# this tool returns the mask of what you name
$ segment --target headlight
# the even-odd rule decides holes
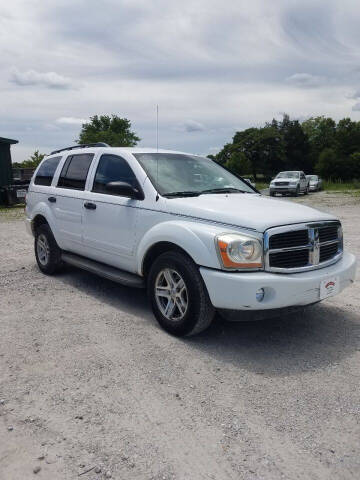
[[[224,268],[229,269],[257,269],[262,268],[263,264],[262,257],[262,243],[256,238],[240,234],[223,234],[216,237],[215,241],[218,254]]]
[[[340,224],[338,227],[338,234],[339,246],[342,251],[343,248],[343,232],[342,227]]]
[[[295,181],[293,181],[289,183],[292,187],[293,186],[297,185],[297,182]]]

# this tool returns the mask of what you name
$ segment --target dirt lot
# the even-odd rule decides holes
[[[14,480],[34,478],[57,480],[80,478],[90,480],[107,478],[160,480],[237,479],[360,479],[360,368],[360,283],[353,285],[341,295],[293,317],[255,323],[231,324],[218,319],[208,331],[194,338],[183,340],[173,338],[159,329],[149,310],[144,292],[125,288],[75,269],[68,268],[56,277],[47,277],[39,273],[34,261],[31,238],[26,235],[21,220],[0,211],[0,480]],[[344,226],[346,248],[360,256],[360,199],[345,195],[321,193],[295,199],[339,215]]]

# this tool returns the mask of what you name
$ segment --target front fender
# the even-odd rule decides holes
[[[142,276],[143,268],[143,263],[147,253],[151,247],[160,242],[169,242],[174,244],[183,249],[194,261],[198,265],[217,269],[221,268],[217,255],[215,247],[215,236],[221,233],[232,231],[233,233],[235,229],[229,229],[206,224],[183,221],[167,221],[156,225],[146,232],[140,241],[137,248],[137,272]]]

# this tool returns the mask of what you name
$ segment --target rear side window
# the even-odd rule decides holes
[[[57,186],[62,188],[66,188],[80,190],[84,190],[87,176],[90,165],[95,154],[79,154],[75,155],[69,156],[66,160],[61,172]]]
[[[111,194],[106,188],[106,184],[110,182],[120,181],[129,183],[134,186],[137,186],[137,180],[132,170],[126,161],[121,157],[115,155],[105,154],[100,157],[93,185],[93,192]]]
[[[53,157],[45,160],[41,165],[35,177],[34,184],[38,185],[49,186],[51,185],[54,174],[61,158],[61,156],[57,157]]]

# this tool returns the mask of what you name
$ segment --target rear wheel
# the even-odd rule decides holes
[[[61,259],[61,250],[57,244],[55,239],[50,228],[48,224],[43,224],[38,227],[35,232],[35,240],[34,244],[35,252],[35,256],[40,270],[44,273],[50,275],[54,273],[59,269],[62,264]]]
[[[148,278],[148,290],[153,312],[159,323],[166,331],[173,335],[179,336],[194,335],[206,329],[212,322],[214,315],[214,309],[211,303],[204,283],[198,268],[190,258],[184,254],[176,251],[165,253],[159,256],[152,265]]]

